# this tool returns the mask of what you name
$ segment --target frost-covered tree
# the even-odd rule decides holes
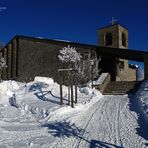
[[[88,52],[87,57],[88,58],[84,58],[80,61],[79,61],[77,69],[78,69],[79,79],[79,83],[84,84],[91,80],[92,76],[92,71],[93,73],[93,77],[95,80],[98,76],[98,60],[96,56],[91,54],[91,52]],[[91,65],[91,63],[93,60],[93,65]]]
[[[6,68],[7,68],[6,62],[4,58],[2,56],[0,59],[0,81],[1,79],[2,71]]]
[[[93,57],[89,51],[88,54],[87,58],[83,59],[85,58],[81,56],[80,53],[78,53],[74,47],[70,47],[68,44],[68,47],[64,47],[61,51],[60,49],[60,55],[58,56],[61,61],[68,64],[69,66],[69,68],[73,68],[73,69],[77,70],[77,76],[76,74],[77,80],[77,82],[83,84],[91,80],[91,71],[93,67],[93,71],[94,79],[97,75],[98,77],[98,62],[97,57],[94,56]],[[92,68],[91,61],[92,59],[94,62],[94,64]]]
[[[68,47],[64,47],[61,51],[60,49],[60,55],[58,56],[61,61],[67,63],[71,64],[69,65],[71,66],[75,65],[79,60],[80,62],[81,56],[76,50],[74,47],[70,47],[68,44]]]
[[[70,45],[66,46],[68,47],[64,47],[61,51],[60,49],[60,55],[58,55],[59,59],[69,67],[66,68],[73,69],[77,70],[76,66],[80,60],[81,59],[81,55],[76,51],[75,47],[70,47]],[[70,71],[66,71],[64,74],[64,82],[66,82],[69,86],[70,84],[70,83],[72,80],[73,75],[75,77],[76,77],[76,73],[74,73]]]

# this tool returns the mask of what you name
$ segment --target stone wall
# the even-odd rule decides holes
[[[124,70],[126,69],[122,69],[120,72],[119,76],[116,77],[116,81],[136,81],[136,69],[128,68],[129,69]]]
[[[94,56],[96,53],[96,49],[92,47],[90,50],[90,46],[84,46],[68,42],[45,41],[41,39],[40,40],[38,39],[23,38],[19,38],[18,45],[18,80],[21,81],[31,81],[33,80],[35,76],[42,76],[49,77],[53,78],[57,83],[59,78],[58,71],[58,69],[64,68],[68,68],[68,66],[60,61],[58,57],[59,53],[59,49],[60,50],[64,47],[68,46],[69,44],[71,47],[75,47],[77,51],[81,53],[81,54],[91,52]]]
[[[6,60],[7,68],[2,71],[2,79],[4,80],[15,79],[16,81],[17,75],[17,43],[16,39],[14,39],[10,41],[1,51],[2,57]]]
[[[104,28],[103,28],[98,31],[99,41],[100,42],[98,42],[100,46],[106,46],[105,43],[105,35],[110,32],[112,33],[112,45],[108,47],[118,47],[119,45],[119,41],[118,30],[116,26],[117,25],[113,26],[115,25],[109,27],[109,29],[107,28],[108,29]]]
[[[97,55],[100,60],[100,55],[98,52],[97,54],[98,47],[96,46],[77,43],[68,42],[52,40],[41,39],[28,37],[19,36],[14,38],[1,50],[1,52],[2,56],[6,59],[7,67],[8,65],[7,69],[2,72],[2,77],[4,80],[13,79],[19,81],[33,81],[35,76],[41,76],[50,77],[54,79],[57,83],[59,78],[58,71],[59,68],[67,68],[68,66],[64,64],[58,59],[59,51],[60,50],[64,47],[70,45],[71,47],[75,47],[78,52],[79,52],[85,57],[86,53],[92,52],[90,53],[95,56]],[[101,55],[103,57],[107,57],[103,59],[99,63],[98,69],[103,68],[101,72],[108,72],[110,73],[113,80],[116,75],[113,74],[118,73],[114,70],[116,70],[115,62],[116,62],[115,57],[110,56],[110,54]],[[127,79],[134,80],[136,76],[135,72],[132,68],[131,70],[126,68],[125,71],[121,71],[119,75],[119,79],[123,81]],[[147,64],[147,56],[145,59],[145,63]]]
[[[107,47],[120,48],[126,48],[127,50],[128,46],[128,30],[122,26],[118,24],[114,24],[116,25],[111,25],[106,27],[100,28],[98,32],[99,41],[98,42],[100,46],[107,46],[105,43],[106,42],[105,39],[106,34],[111,33],[112,35],[112,45],[110,45]],[[122,33],[124,33],[126,38],[126,46],[123,46],[122,43]]]

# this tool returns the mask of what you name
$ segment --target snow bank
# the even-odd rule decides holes
[[[13,81],[5,81],[1,83],[0,84],[0,104],[8,105],[9,103],[9,98],[13,97],[14,93],[15,95],[15,91],[17,91],[20,87],[20,86],[17,82]]]
[[[99,90],[89,88],[87,87],[83,88],[80,88],[80,91],[77,92],[79,92],[78,97],[78,103],[74,105],[76,106],[73,108],[72,108],[69,106],[65,106],[61,107],[54,111],[55,112],[50,113],[50,120],[54,120],[61,119],[65,117],[68,118],[75,115],[78,116],[79,112],[81,114],[87,110],[98,101],[104,96],[98,91]],[[48,118],[49,120],[49,117]]]
[[[35,76],[34,82],[43,82],[49,84],[54,84],[54,83],[53,79],[46,77],[41,77],[37,76],[36,78]]]
[[[36,77],[33,82],[25,83],[21,83],[13,81],[5,81],[1,83],[0,84],[0,104],[4,105],[5,106],[14,106],[18,108],[23,112],[27,112],[34,115],[38,121],[39,120],[53,118],[57,116],[65,116],[65,114],[70,114],[74,111],[76,113],[89,108],[90,106],[99,100],[102,96],[102,94],[98,91],[89,87],[77,88],[78,99],[78,103],[77,104],[76,103],[74,109],[69,106],[67,106],[68,100],[68,88],[65,86],[63,86],[63,95],[64,105],[60,106],[60,93],[59,84],[55,83],[54,83],[53,79],[45,77]]]
[[[136,94],[136,95],[140,100],[140,104],[142,109],[144,113],[146,118],[147,118],[147,122],[148,120],[148,80],[147,80],[145,81],[144,81],[140,87],[140,88]]]

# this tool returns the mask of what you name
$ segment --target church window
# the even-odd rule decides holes
[[[105,44],[106,46],[111,45],[112,45],[112,33],[107,33],[105,37]]]
[[[125,33],[122,33],[122,46],[125,46],[126,48],[126,38]]]

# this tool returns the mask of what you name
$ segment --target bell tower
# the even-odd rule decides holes
[[[127,49],[128,47],[128,30],[123,26],[117,23],[114,22],[116,21],[113,17],[112,19],[112,24],[108,26],[100,28],[98,31],[99,41],[99,46],[106,46],[114,48],[123,48]]]
[[[117,21],[113,18],[112,17],[111,25],[105,27],[99,28],[98,32],[99,42],[99,46],[105,46],[113,48],[119,48],[128,49],[128,31],[125,27],[118,23],[115,22]],[[129,67],[128,60],[121,59],[113,57],[105,56],[103,56],[102,59],[102,64],[100,68],[102,69],[102,72],[109,72],[111,75],[111,80],[114,81],[127,81],[127,76],[125,73],[128,71]],[[110,64],[109,62],[110,60]]]

